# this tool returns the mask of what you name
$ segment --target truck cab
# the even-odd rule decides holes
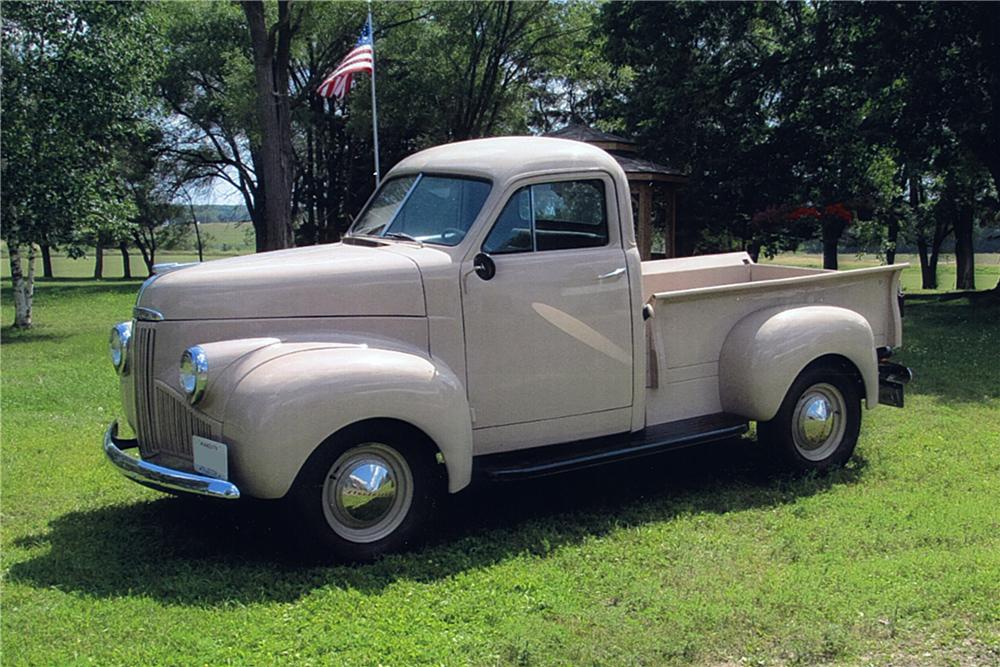
[[[756,264],[744,253],[642,263],[636,247],[627,179],[611,155],[585,143],[551,138],[513,137],[459,142],[419,152],[393,167],[340,243],[225,259],[155,274],[140,290],[132,320],[113,327],[112,360],[120,377],[124,411],[135,438],[123,438],[114,423],[105,435],[104,450],[113,463],[134,481],[163,490],[225,498],[284,498],[314,545],[334,557],[365,561],[416,542],[444,492],[456,493],[475,480],[505,480],[551,474],[739,435],[755,420],[782,460],[800,470],[825,470],[845,462],[853,451],[861,424],[861,405],[900,404],[908,370],[887,360],[900,341],[899,266],[836,272]]]

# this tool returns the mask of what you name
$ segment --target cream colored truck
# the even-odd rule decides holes
[[[744,434],[752,420],[778,456],[797,469],[821,471],[845,463],[853,452],[861,423],[861,405],[900,404],[908,370],[885,360],[901,340],[898,265],[839,272],[756,264],[744,253],[641,262],[634,238],[628,182],[612,156],[584,143],[544,138],[498,138],[452,144],[420,152],[393,168],[341,243],[225,259],[163,271],[142,285],[131,321],[113,327],[110,356],[120,376],[124,411],[136,439],[124,439],[112,424],[103,442],[106,455],[128,478],[157,489],[229,498],[287,498],[320,547],[333,556],[362,561],[409,544],[432,514],[439,491],[458,492],[475,479],[520,480]],[[139,459],[123,452],[138,447]]]

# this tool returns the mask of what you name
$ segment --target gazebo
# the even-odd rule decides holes
[[[677,255],[676,235],[677,217],[676,192],[689,179],[682,171],[638,157],[637,145],[633,140],[583,125],[572,124],[544,136],[583,141],[608,151],[624,169],[629,182],[638,246],[643,261],[653,257],[653,225],[654,217],[661,224],[664,232],[662,253],[656,255],[669,258]]]

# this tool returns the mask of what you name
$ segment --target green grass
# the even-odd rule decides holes
[[[956,271],[955,258],[953,254],[942,254],[939,260],[938,271],[938,282],[939,290],[924,290],[922,286],[918,256],[902,254],[897,256],[896,264],[909,263],[910,267],[903,271],[902,288],[908,294],[919,294],[942,290],[947,291],[955,289]],[[1000,253],[977,253],[975,257],[975,276],[977,289],[988,289],[996,285],[1000,277]],[[762,258],[760,262],[822,268],[822,257],[814,254],[794,253],[784,253],[772,259]],[[838,268],[844,270],[878,265],[882,263],[881,258],[871,255],[855,255],[843,254],[838,256]]]
[[[868,411],[857,455],[847,469],[825,478],[792,478],[775,471],[766,450],[747,439],[549,480],[468,490],[449,502],[427,548],[365,566],[320,566],[304,563],[293,553],[278,509],[270,505],[220,506],[164,496],[129,483],[102,461],[99,445],[104,426],[119,413],[116,381],[105,353],[108,325],[127,317],[138,283],[65,280],[38,284],[35,331],[2,331],[2,656],[4,665],[353,664],[502,664],[997,665],[1000,659],[1000,309],[918,293],[908,301],[902,361],[916,369],[905,408]],[[4,290],[3,325],[12,319],[9,291]]]

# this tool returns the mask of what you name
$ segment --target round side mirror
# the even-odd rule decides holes
[[[485,253],[478,253],[474,258],[473,267],[477,275],[484,280],[490,280],[496,275],[496,268],[495,263],[491,257]]]

